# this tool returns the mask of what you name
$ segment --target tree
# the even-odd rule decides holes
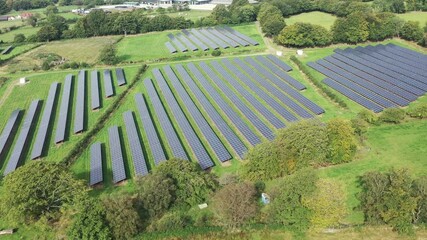
[[[44,41],[49,42],[49,41],[57,39],[57,37],[59,34],[58,30],[56,28],[49,24],[46,25],[44,25],[37,33],[38,42],[39,41],[43,42]]]
[[[155,174],[162,174],[172,179],[176,187],[176,198],[175,205],[191,206],[205,202],[208,196],[216,190],[218,186],[218,182],[215,175],[203,171],[198,164],[185,160],[173,159],[160,163],[154,171]]]
[[[352,126],[350,121],[341,119],[333,119],[328,122],[327,127],[328,136],[329,142],[329,146],[328,161],[334,164],[344,163],[352,161],[353,158],[356,152],[357,146],[354,135],[354,130]]]
[[[150,174],[147,176],[142,178],[137,181],[138,191],[138,196],[141,201],[144,208],[148,213],[151,218],[159,218],[165,211],[169,209],[175,200],[175,194],[176,188],[172,179],[162,174]]]
[[[105,46],[101,51],[99,58],[99,61],[105,64],[109,65],[113,65],[117,63],[118,62],[118,58],[116,55],[116,49],[113,43],[109,45]]]
[[[35,27],[37,26],[37,18],[34,16],[30,16],[26,21],[28,25],[32,25],[30,26]]]
[[[212,201],[214,206],[213,210],[218,216],[220,220],[221,224],[232,228],[240,226],[246,223],[257,215],[258,211],[257,196],[257,192],[253,184],[249,183],[234,183],[227,185],[215,193]]]
[[[231,23],[231,14],[225,5],[221,4],[217,4],[214,8],[211,14],[214,20],[215,19],[218,24],[226,24]]]
[[[391,11],[395,13],[403,13],[407,10],[405,8],[405,4],[404,0],[391,0]]]
[[[407,21],[403,26],[400,31],[400,37],[407,40],[416,42],[421,41],[421,40],[423,37],[424,36],[423,31],[419,25],[419,22],[417,21]]]
[[[24,34],[20,33],[18,35],[17,33],[14,37],[14,42],[16,43],[20,43],[25,42],[26,38]]]
[[[316,184],[316,189],[312,196],[310,196],[303,198],[303,204],[307,207],[312,210],[312,214],[310,220],[312,227],[321,229],[329,227],[335,227],[339,226],[340,222],[344,219],[347,213],[345,192],[342,185],[338,181],[326,180],[321,179]]]
[[[310,23],[297,23],[287,26],[283,29],[278,36],[277,41],[281,44],[286,46],[297,47],[308,47],[321,46],[325,46],[330,44],[332,39],[331,35],[328,30],[321,26],[309,24]]]
[[[60,214],[62,208],[79,202],[86,194],[86,188],[83,182],[74,178],[71,172],[62,165],[57,163],[38,161],[28,163],[9,174],[3,180],[3,191],[0,196],[0,206],[2,213],[2,217],[14,223],[31,222],[42,217],[49,219],[56,219]]]
[[[113,237],[117,240],[126,239],[130,239],[136,235],[139,231],[140,224],[141,220],[135,207],[135,200],[129,196],[121,196],[117,197],[111,197],[107,198],[102,201],[106,211],[106,218],[109,224]]]
[[[398,17],[391,13],[378,13],[374,14],[368,14],[367,17],[369,32],[369,39],[376,41],[382,40],[396,36],[399,34],[400,30],[404,23],[404,21]]]
[[[46,7],[45,14],[47,16],[49,16],[53,14],[57,14],[59,12],[58,8],[54,5],[50,5]]]
[[[276,15],[278,16],[282,16],[282,14],[279,8],[266,2],[263,2],[261,6],[257,16],[258,21],[259,21],[261,26],[265,25],[264,24],[270,16]]]
[[[229,10],[232,12],[236,9],[240,7],[242,7],[248,5],[249,5],[249,1],[247,0],[233,0],[229,7]]]
[[[114,27],[116,31],[121,32],[126,36],[129,33],[133,34],[137,33],[137,29],[138,25],[137,20],[132,14],[128,13],[122,13],[115,19],[114,23]]]
[[[369,35],[368,23],[365,18],[364,14],[359,12],[355,12],[344,18],[338,18],[334,23],[331,30],[335,42],[356,43],[363,42],[367,40]]]
[[[303,204],[303,199],[309,198],[316,191],[316,183],[318,178],[313,169],[305,169],[300,171],[299,171],[294,174],[283,179],[271,193],[271,201],[266,210],[269,221],[286,226],[295,231],[305,231],[310,227],[311,211],[308,207]]]
[[[417,206],[415,211],[413,215],[413,222],[416,223],[427,223],[427,176],[423,176],[418,179],[415,180],[413,185],[412,196],[418,198]]]
[[[9,12],[10,11],[10,7],[7,4],[5,0],[0,0],[0,14],[5,14]]]
[[[161,31],[169,29],[171,29],[173,26],[172,21],[173,23],[173,19],[167,15],[157,15],[150,20],[150,31]]]
[[[256,15],[254,7],[251,5],[244,5],[246,6],[237,7],[232,13],[232,17],[236,22],[237,23],[244,23],[251,22],[256,20]]]
[[[107,240],[111,239],[112,235],[106,218],[106,211],[103,205],[99,202],[93,199],[89,199],[84,201],[79,204],[78,212],[75,216],[68,230],[67,235],[69,239],[76,240],[85,239],[98,240]]]
[[[284,18],[280,15],[278,14],[274,14],[272,15],[267,15],[262,26],[262,30],[265,35],[265,36],[270,37],[277,36],[283,29],[286,26]]]

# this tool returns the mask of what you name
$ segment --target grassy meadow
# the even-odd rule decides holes
[[[398,14],[398,16],[406,21],[416,21],[420,22],[420,26],[423,27],[424,27],[427,22],[427,12],[406,12],[408,13]]]
[[[291,25],[297,22],[300,22],[314,24],[322,26],[326,28],[326,29],[330,29],[334,22],[337,17],[334,16],[334,15],[317,11],[312,11],[314,12],[303,13],[286,18],[285,17],[285,21],[287,25]]]

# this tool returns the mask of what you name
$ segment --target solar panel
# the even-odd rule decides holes
[[[110,70],[106,69],[105,71],[104,69],[104,80],[105,96],[108,98],[114,95],[114,92],[112,82],[111,74]]]
[[[112,163],[113,183],[117,183],[122,181],[126,179],[126,175],[124,165],[124,161],[122,152],[122,148],[120,140],[119,131],[118,126],[113,126],[108,129],[109,137],[110,151]]]
[[[182,52],[187,52],[188,50],[179,40],[175,38],[173,34],[168,34],[168,36],[173,44]]]
[[[195,36],[191,33],[188,31],[184,29],[182,31],[186,37],[187,37],[198,46],[198,48],[204,51],[208,50],[210,48],[207,46],[202,42]]]
[[[253,46],[259,45],[259,43],[251,38],[231,28],[227,26],[224,26],[224,29],[228,31],[234,35],[248,42],[252,45],[255,45]]]
[[[229,160],[231,156],[211,127],[203,116],[186,91],[178,79],[170,66],[168,65],[163,68],[166,75],[169,78],[170,82],[177,93],[175,97],[181,99],[184,104],[185,105],[181,105],[181,108],[186,109],[191,117],[194,121],[206,140],[213,150],[218,159],[222,162]]]
[[[202,29],[204,28],[198,30],[207,38],[211,40],[215,43],[219,45],[220,47],[225,49],[230,47],[226,42],[221,39],[218,38],[209,31],[206,29]]]
[[[309,110],[318,115],[324,113],[324,110],[319,106],[304,96],[279,78],[268,71],[266,69],[256,62],[251,58],[245,58],[246,63],[247,62],[255,69],[260,73],[260,75],[269,80],[281,90],[283,91],[296,100]]]
[[[190,29],[189,31],[196,37],[210,47],[208,48],[215,50],[215,49],[219,49],[219,45],[213,42],[209,39],[204,36],[198,29]]]
[[[153,111],[156,115],[161,127],[163,131],[166,136],[166,140],[168,144],[171,149],[174,158],[184,159],[188,160],[186,153],[172,125],[161,101],[155,89],[151,79],[145,79],[144,83],[151,101],[153,107]],[[159,157],[153,156],[159,160],[154,163],[158,164],[166,158]],[[153,151],[155,150],[153,147]]]
[[[15,109],[11,114],[0,136],[0,159],[2,159],[2,156],[5,155],[6,151],[6,146],[13,141],[14,136],[12,136],[12,132],[13,132],[17,129],[18,125],[18,120],[21,110],[19,109]]]
[[[69,74],[68,76],[67,74],[64,84],[64,88],[63,90],[61,102],[59,116],[57,122],[55,141],[56,144],[63,142],[65,139],[65,131],[66,131],[69,108],[70,95],[71,91],[73,76],[74,75]]]
[[[132,111],[128,111],[123,114],[123,116],[125,125],[128,139],[132,155],[133,163],[135,170],[135,175],[140,176],[144,176],[148,174],[148,171],[144,155],[142,150],[141,141],[139,138],[136,125],[134,120],[133,113]]]
[[[261,99],[277,112],[280,115],[285,119],[289,121],[295,121],[299,119],[294,116],[294,115],[285,108],[276,100],[269,95],[262,89],[256,84],[250,80],[248,76],[247,76],[240,70],[232,64],[230,60],[226,59],[225,59],[221,62],[226,66],[228,66],[228,69],[241,81],[239,82],[232,78],[234,86],[235,85],[241,85],[242,87],[247,86]]]
[[[92,110],[98,109],[100,108],[100,104],[99,87],[98,72],[99,71],[95,70],[91,72],[91,106]]]
[[[270,82],[263,78],[250,67],[242,61],[237,58],[233,60],[240,68],[255,80],[255,82],[259,84],[278,99],[284,104],[287,106],[300,116],[304,118],[311,118],[314,116],[311,114],[305,109],[299,105],[293,100],[287,96],[270,83]]]
[[[293,69],[290,66],[285,63],[275,56],[273,55],[267,55],[266,58],[267,58],[283,70],[287,72],[291,71]]]
[[[240,45],[246,47],[246,46],[250,46],[250,43],[242,39],[237,37],[228,31],[220,27],[215,27],[216,30],[222,34],[230,39],[232,39]]]
[[[284,71],[269,61],[263,56],[257,56],[256,59],[257,60],[272,72],[285,81],[290,85],[298,90],[302,90],[306,89],[306,87],[298,81],[289,75]]]
[[[414,74],[425,77],[426,73],[423,68],[423,64],[419,62],[412,61],[398,55],[392,52],[387,51],[385,46],[381,45],[378,45],[374,47],[372,46],[366,46],[366,49],[374,51],[374,52],[387,57],[387,61],[389,61],[395,65],[404,68],[409,71],[413,70],[417,73],[412,73]]]
[[[197,51],[198,49],[189,39],[180,33],[178,33],[177,35],[176,33],[176,38],[178,38],[178,40],[184,43],[187,47],[189,49],[193,51]]]
[[[125,85],[126,84],[126,80],[124,74],[124,72],[122,68],[116,68],[115,70],[116,74],[117,82],[119,86]]]
[[[222,33],[218,31],[214,28],[208,28],[207,31],[211,33],[213,35],[219,39],[223,41],[230,46],[235,48],[240,46],[240,44],[233,40],[234,39],[228,37]]]
[[[427,62],[427,55],[414,51],[408,49],[391,43],[389,43],[385,46],[388,46],[399,51],[407,54],[410,55],[414,58],[416,58],[421,61],[426,62]]]
[[[200,62],[200,66],[205,73],[205,75],[209,76],[213,81],[212,82],[216,84],[219,88],[224,96],[226,96],[241,112],[260,132],[263,136],[270,140],[272,140],[274,137],[272,130],[269,128],[267,126],[234,92],[229,88],[229,86],[224,83],[212,69],[208,67],[208,65],[204,62]]]
[[[59,83],[55,82],[51,84],[51,85],[48,96],[43,113],[41,121],[38,128],[38,132],[35,139],[31,155],[31,159],[35,159],[41,157],[44,146],[46,139],[47,132],[49,127],[52,114],[52,112],[55,101],[57,90],[58,84]]]
[[[102,163],[103,159],[102,154],[102,144],[99,142],[95,142],[97,143],[92,144],[90,148],[90,186],[100,183],[103,181],[103,176]]]
[[[415,57],[414,57],[410,54],[400,51],[397,49],[387,45],[381,45],[380,43],[379,47],[384,51],[395,56],[398,56],[399,60],[408,64],[416,64],[420,66],[427,64],[427,58],[425,61],[419,58]]]
[[[76,103],[74,121],[74,133],[76,134],[81,132],[84,131],[84,125],[85,105],[85,87],[86,83],[85,70],[80,70],[78,76],[77,95],[76,99]]]
[[[182,111],[179,105],[168,86],[159,69],[153,69],[153,73],[164,96],[166,100],[165,104],[168,105],[174,116],[185,137],[194,153],[202,169],[206,169],[214,166],[212,161],[206,150],[190,124]]]
[[[182,79],[187,85],[191,90],[191,92],[195,95],[197,100],[215,124],[221,133],[242,159],[245,153],[246,153],[247,149],[243,143],[238,137],[232,130],[226,122],[220,115],[202,92],[197,86],[191,77],[187,72],[182,65],[176,65],[176,68]]]
[[[12,172],[17,168],[20,161],[23,156],[22,156],[24,148],[24,146],[26,146],[29,133],[35,119],[35,116],[38,110],[38,106],[40,101],[38,99],[31,102],[28,112],[27,112],[22,126],[18,137],[14,145],[14,146],[13,150],[6,167],[3,174],[5,176],[11,172]]]
[[[9,46],[2,51],[1,54],[4,55],[9,54],[13,48],[13,45],[11,45]]]
[[[144,131],[145,131],[148,141],[149,149],[150,149],[156,165],[167,159],[165,155],[161,144],[160,139],[157,133],[149,112],[144,97],[139,93],[135,95],[135,99],[136,105],[138,109],[140,118],[142,122]],[[177,141],[181,148],[184,155],[186,155],[180,144],[175,132],[173,132],[174,137]],[[171,127],[173,131],[172,125]]]
[[[170,53],[172,54],[177,53],[177,51],[175,47],[169,42],[166,42],[165,45]]]
[[[230,120],[244,137],[248,140],[251,145],[255,145],[261,142],[260,138],[256,135],[242,119],[224,100],[216,90],[193,63],[187,64],[188,68],[195,77],[194,79],[188,79],[188,82],[193,81],[194,84],[196,79],[205,91],[206,94],[209,95],[222,111]]]

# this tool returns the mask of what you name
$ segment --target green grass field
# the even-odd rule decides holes
[[[167,13],[165,14],[171,17],[184,17],[193,21],[195,21],[201,18],[202,17],[206,17],[210,15],[211,11],[207,10],[188,10],[190,11],[186,11],[171,13]],[[150,14],[148,15],[150,16],[154,16],[158,15],[158,14],[154,12]]]
[[[409,12],[402,14],[398,14],[398,16],[406,21],[416,21],[420,22],[420,26],[423,27],[424,27],[427,22],[427,12]]]
[[[23,34],[27,37],[31,35],[38,33],[36,32],[42,27],[33,27],[28,25],[20,28],[0,35],[0,40],[2,40],[4,42],[13,42],[14,40],[15,35],[19,34]]]
[[[172,30],[174,31],[155,32],[139,35],[130,36],[126,37],[117,44],[118,55],[123,62],[137,62],[146,61],[151,62],[156,61],[180,60],[192,58],[208,57],[212,55],[210,50],[205,52],[201,51],[182,53],[170,54],[164,44],[169,41],[168,34],[171,33],[176,34],[180,31]],[[263,51],[265,50],[265,46],[261,36],[257,31],[255,24],[249,24],[232,27],[236,30],[251,37],[260,42],[259,46],[242,47],[238,48],[221,49],[221,52],[225,55],[247,54],[248,53]]]
[[[30,44],[20,45],[13,48],[11,52],[8,54],[4,55],[0,55],[0,59],[2,60],[6,60],[19,55],[35,47],[40,45],[41,44],[32,43]],[[7,45],[2,45],[4,46],[0,49],[3,49],[7,47]]]
[[[325,27],[326,29],[330,29],[336,18],[336,17],[330,14],[316,11],[312,12],[295,15],[285,19],[285,21],[287,25],[291,25],[297,22],[309,23],[319,25]]]

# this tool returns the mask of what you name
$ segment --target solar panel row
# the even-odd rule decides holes
[[[272,84],[257,73],[250,67],[242,61],[237,58],[233,61],[249,75],[259,84],[278,99],[284,104],[294,111],[296,113],[303,118],[311,118],[314,116],[311,114],[305,109],[299,105],[285,94],[278,89]]]
[[[314,113],[318,115],[324,113],[324,110],[319,106],[307,98],[283,81],[276,76],[271,73],[264,67],[257,63],[254,59],[250,58],[245,58],[246,62],[260,73],[260,75],[269,80],[280,89],[299,102],[306,108]]]
[[[204,74],[208,76],[214,81],[211,81],[218,86],[220,90],[241,112],[260,132],[263,136],[270,140],[274,138],[273,132],[242,100],[221,80],[218,76],[205,62],[201,62],[200,65],[201,69],[206,73]]]
[[[31,102],[29,109],[26,115],[22,126],[18,137],[14,145],[14,146],[13,150],[6,167],[3,174],[6,175],[12,172],[17,168],[20,161],[23,156],[22,156],[24,148],[26,144],[29,134],[37,113],[40,100],[39,101],[38,99]]]
[[[53,107],[55,103],[56,94],[57,92],[58,84],[59,83],[55,82],[51,84],[51,85],[48,96],[43,113],[42,117],[41,122],[39,125],[37,134],[34,142],[32,151],[31,155],[31,159],[35,159],[41,157],[46,139],[47,132],[49,127],[52,114]]]
[[[215,35],[217,38],[221,39],[227,43],[230,46],[235,48],[240,46],[240,44],[236,42],[233,38],[230,38],[226,35],[221,32],[220,32],[215,28],[208,28],[207,30],[211,33]]]
[[[306,89],[306,87],[298,81],[289,75],[284,71],[280,68],[275,65],[266,58],[267,57],[261,56],[257,56],[256,59],[257,60],[263,65],[268,68],[272,72],[285,81],[290,85],[298,90],[302,90]]]
[[[409,65],[418,67],[419,69],[423,69],[423,66],[427,64],[427,59],[426,61],[420,60],[417,58],[404,52],[400,52],[399,50],[389,46],[379,45],[377,46],[384,52],[391,54],[393,54],[393,56],[396,56],[399,61],[405,63]],[[421,75],[425,76],[425,72]]]
[[[68,74],[66,77],[63,90],[61,102],[59,115],[57,123],[55,139],[55,143],[57,144],[63,142],[65,139],[65,134],[68,116],[71,91],[73,76],[74,75]]]
[[[222,34],[230,39],[234,40],[236,42],[240,45],[245,47],[250,45],[251,44],[242,39],[237,37],[230,32],[226,30],[223,28],[217,26],[215,29]]]
[[[179,49],[179,51],[183,52],[187,52],[189,50],[176,38],[175,38],[173,34],[168,34],[168,36],[173,44],[174,45]]]
[[[11,114],[0,136],[0,158],[4,155],[6,150],[5,150],[7,145],[13,140],[14,136],[12,136],[12,132],[18,127],[18,120],[21,110],[19,109],[15,109]]]
[[[108,129],[109,137],[110,151],[112,163],[113,183],[117,183],[126,179],[126,175],[124,165],[121,142],[120,141],[119,130],[117,126],[113,126]]]
[[[158,95],[151,80],[152,79],[146,79],[144,82],[149,97],[151,101],[153,107],[152,109],[157,118],[160,123],[160,126],[165,134],[167,143],[171,149],[173,156],[174,157],[182,159],[188,159],[185,151],[173,127]],[[156,155],[154,155],[155,163],[158,164],[167,158]],[[160,154],[153,144],[152,152],[156,151],[156,154]],[[146,135],[150,134],[148,131]],[[146,131],[149,129],[145,129]]]
[[[198,47],[197,47],[184,35],[180,33],[178,33],[177,35],[176,33],[176,38],[180,41],[184,43],[184,45],[186,45],[188,49],[192,50],[193,51],[197,51],[198,49]]]
[[[95,110],[100,108],[100,104],[99,87],[98,72],[99,71],[95,70],[91,72],[91,106],[92,110]]]
[[[130,146],[132,157],[134,167],[136,176],[144,176],[148,174],[148,171],[140,140],[138,134],[132,111],[128,111],[123,114],[123,116],[126,130],[129,144]]]
[[[214,165],[209,155],[200,140],[197,136],[184,114],[162,75],[159,69],[155,68],[153,71],[154,76],[157,81],[160,88],[166,100],[165,104],[168,105],[174,116],[185,137],[194,153],[202,169],[206,169],[212,167]]]
[[[242,39],[254,46],[259,45],[259,43],[251,38],[229,27],[226,26],[224,27],[223,28],[231,33],[237,37]]]
[[[116,74],[117,82],[119,86],[125,85],[126,84],[126,80],[124,74],[124,72],[122,68],[116,68],[115,70]]]
[[[84,131],[84,125],[85,105],[85,87],[86,83],[85,70],[81,70],[78,75],[77,94],[76,100],[76,104],[74,120],[74,132],[75,134]]]
[[[190,89],[192,93],[196,96],[197,101],[198,101],[215,124],[222,134],[232,147],[238,154],[242,158],[247,149],[243,143],[232,130],[225,121],[216,110],[207,98],[197,86],[191,77],[187,72],[182,65],[176,65],[176,68],[182,79],[187,85]]]
[[[186,37],[187,37],[194,43],[198,46],[198,49],[200,49],[204,51],[206,51],[210,48],[207,46],[201,41],[191,33],[188,31],[184,29],[183,31],[182,29],[182,34],[183,32]]]
[[[221,39],[217,38],[216,36],[206,29],[201,28],[201,29],[198,30],[209,39],[213,41],[215,43],[219,45],[219,47],[224,48],[224,49],[229,48],[229,46],[226,42]]]
[[[102,144],[99,142],[95,142],[97,143],[92,144],[90,150],[90,179],[89,183],[91,187],[92,186],[96,184],[101,183],[103,180],[102,161],[103,161],[102,154]]]
[[[142,122],[144,131],[145,131],[148,141],[149,148],[154,159],[156,165],[162,161],[167,160],[163,150],[159,137],[157,133],[149,112],[144,97],[139,93],[135,95],[135,100],[139,113],[140,118]],[[179,144],[179,141],[175,134],[174,135]],[[184,154],[185,156],[185,151]]]
[[[413,57],[414,58],[418,58],[416,59],[424,62],[427,62],[427,56],[421,53],[414,51],[398,46],[391,43],[390,43],[385,46],[387,46],[397,50]]]
[[[110,70],[106,69],[105,71],[104,69],[104,81],[105,95],[107,98],[113,96],[114,94],[113,84],[112,81],[111,74]]]
[[[169,42],[166,42],[165,45],[170,53],[172,54],[177,53],[177,51],[175,47]]]
[[[198,29],[190,29],[189,32],[193,34],[195,37],[199,39],[207,45],[211,49],[216,50],[214,49],[219,49],[219,45],[215,43],[208,38],[203,35]]]
[[[210,96],[213,100],[219,107],[227,116],[240,132],[249,142],[252,146],[260,143],[260,139],[249,127],[241,118],[224,100],[220,95],[209,82],[200,71],[193,63],[186,65],[190,71],[195,77],[205,91],[206,94]],[[194,83],[196,81],[192,80]]]
[[[230,71],[241,81],[239,82],[234,80],[235,84],[240,84],[242,87],[247,86],[259,97],[271,107],[279,114],[285,119],[289,121],[294,121],[298,120],[294,115],[281,105],[278,101],[274,99],[263,90],[256,84],[250,80],[248,76],[247,76],[240,70],[232,64],[230,60],[226,59],[222,60],[223,65],[227,66]]]
[[[291,71],[293,69],[290,66],[285,63],[275,56],[273,55],[267,55],[266,57],[275,64],[282,69],[287,72]]]

